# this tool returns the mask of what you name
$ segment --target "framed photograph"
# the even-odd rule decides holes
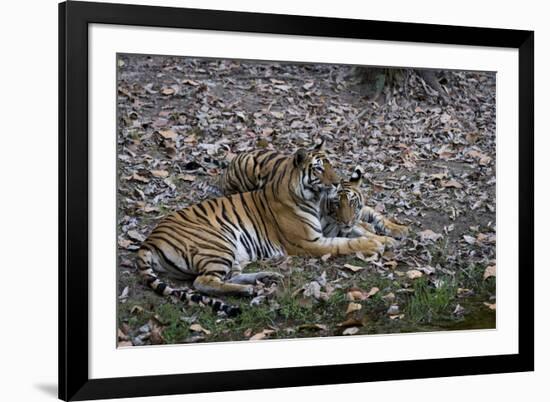
[[[59,5],[60,246],[59,261],[59,397],[65,401],[526,371],[534,370],[533,150],[534,126],[534,32],[526,31],[69,1]]]

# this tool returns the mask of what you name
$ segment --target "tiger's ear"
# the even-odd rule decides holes
[[[315,145],[313,149],[315,151],[323,151],[325,148],[325,139],[321,139],[321,142]]]
[[[307,151],[303,148],[300,148],[295,152],[294,157],[294,163],[295,167],[297,167],[301,166],[306,159],[307,155]]]
[[[356,166],[353,172],[349,181],[353,186],[358,187],[359,187],[362,181],[363,176],[364,172],[360,166]]]

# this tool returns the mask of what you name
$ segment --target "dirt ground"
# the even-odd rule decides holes
[[[119,346],[192,342],[234,341],[238,340],[490,328],[495,328],[496,291],[495,118],[496,76],[489,72],[440,71],[436,75],[444,94],[437,93],[416,71],[410,70],[398,85],[386,84],[375,101],[364,96],[364,85],[354,80],[353,67],[346,66],[184,58],[163,56],[119,55],[118,62],[118,154],[118,336]],[[346,178],[357,164],[367,172],[363,187],[368,205],[411,228],[410,236],[378,260],[358,256],[314,258],[290,257],[284,260],[253,263],[244,270],[271,270],[284,274],[282,282],[263,288],[259,298],[228,300],[243,307],[243,315],[233,319],[214,315],[208,308],[180,303],[156,295],[139,281],[134,263],[136,249],[156,224],[169,212],[217,195],[215,183],[231,158],[239,152],[259,148],[271,148],[290,153],[302,146],[310,147],[319,138],[324,138],[338,172]]]

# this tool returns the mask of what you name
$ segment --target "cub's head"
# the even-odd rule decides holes
[[[336,188],[341,179],[333,168],[331,163],[324,150],[324,141],[309,150],[301,148],[296,151],[294,155],[294,167],[301,172],[301,183],[305,189],[316,193],[325,192],[329,192]]]
[[[360,188],[363,176],[363,171],[358,165],[354,170],[349,180],[342,180],[342,181],[337,192],[338,204],[336,212],[336,218],[339,225],[341,225],[343,231],[348,232],[352,230],[354,226],[358,223],[361,217],[361,211],[364,205],[364,198]]]

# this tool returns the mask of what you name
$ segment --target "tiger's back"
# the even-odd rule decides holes
[[[221,186],[223,194],[228,194],[243,193],[257,190],[263,188],[267,182],[278,175],[283,173],[285,166],[285,162],[290,156],[271,150],[255,150],[253,151],[240,153],[232,159],[228,167],[224,172],[221,178]]]

